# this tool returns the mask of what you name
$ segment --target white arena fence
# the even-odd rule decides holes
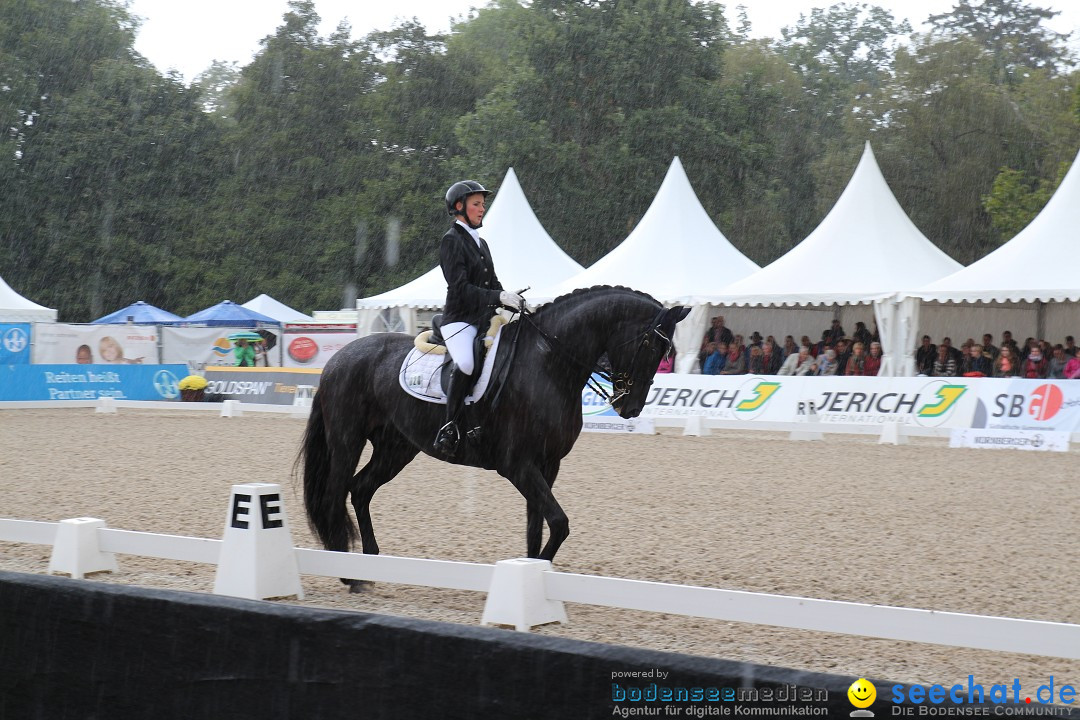
[[[556,572],[546,560],[516,559],[484,564],[338,552],[294,547],[277,484],[253,483],[233,486],[221,540],[108,529],[100,519],[78,518],[55,523],[0,518],[0,541],[53,546],[48,572],[70,574],[73,578],[116,569],[115,553],[217,565],[214,593],[260,600],[278,597],[303,597],[300,574],[473,591],[487,594],[481,622],[526,630],[539,624],[567,621],[564,602],[878,638],[1073,659],[1080,659],[1080,625],[866,604]]]

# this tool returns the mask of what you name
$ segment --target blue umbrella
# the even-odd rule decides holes
[[[231,301],[227,300],[218,304],[200,311],[184,318],[184,322],[212,326],[255,327],[264,324],[279,326],[280,322],[270,317],[236,304]]]
[[[140,300],[128,306],[93,321],[93,324],[121,324],[130,321],[137,324],[165,324],[182,322],[184,318]]]

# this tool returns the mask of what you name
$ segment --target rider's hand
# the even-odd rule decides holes
[[[524,300],[519,294],[505,290],[500,292],[500,304],[520,312],[524,307]]]

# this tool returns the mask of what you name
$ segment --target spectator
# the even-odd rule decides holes
[[[1032,379],[1045,379],[1047,376],[1049,361],[1042,353],[1042,348],[1034,341],[1030,347],[1028,355],[1021,364],[1020,376],[1025,378]]]
[[[835,375],[837,371],[836,352],[833,348],[826,348],[826,350],[816,359],[811,372],[812,375],[821,376],[828,376]]]
[[[975,344],[970,347],[967,355],[961,367],[961,374],[968,377],[983,377],[990,376],[993,371],[991,358],[986,355],[982,346]]]
[[[811,351],[815,358],[824,354],[825,350],[832,346],[833,343],[830,339],[830,333],[827,329],[823,333],[820,341],[812,346]]]
[[[983,335],[982,351],[992,360],[998,355],[998,348],[992,344],[993,335],[987,333]]]
[[[1006,344],[1003,337],[1002,345],[999,349],[999,353],[993,364],[993,377],[1000,378],[1015,377],[1018,373],[1018,362],[1011,345]]]
[[[835,347],[836,353],[837,370],[836,375],[845,375],[848,360],[852,354],[850,342],[845,338],[838,340]]]
[[[1069,358],[1065,353],[1065,349],[1060,343],[1053,347],[1049,363],[1046,377],[1049,379],[1065,379],[1064,371]]]
[[[729,347],[725,363],[719,375],[728,375],[745,374],[747,366],[746,360],[745,349],[736,343],[732,343]]]
[[[757,375],[766,374],[763,357],[763,347],[756,345],[749,346],[749,358],[747,362],[746,369],[747,374],[753,374]]]
[[[839,319],[833,319],[830,328],[824,332],[828,336],[829,344],[834,345],[841,339],[845,337],[845,333],[842,327]]]
[[[816,344],[811,343],[810,339],[808,335],[802,335],[800,342],[800,346],[804,346],[807,347],[811,357],[816,357]]]
[[[810,373],[814,363],[813,357],[810,355],[809,346],[805,344],[799,347],[798,352],[788,355],[783,365],[776,374],[781,375],[801,376]]]
[[[937,347],[931,343],[931,339],[929,335],[924,335],[920,345],[916,352],[916,368],[917,374],[924,375],[932,375],[934,363],[937,357],[938,353]]]
[[[792,335],[786,335],[784,345],[781,350],[781,354],[784,359],[793,354],[797,354],[799,350],[799,346],[796,344]]]
[[[963,360],[963,354],[961,350],[953,346],[950,337],[944,337],[942,341],[942,345],[948,348],[949,356],[954,362],[958,369]]]
[[[710,352],[705,361],[703,368],[702,373],[708,375],[716,375],[721,373],[725,366],[728,350],[728,344],[721,342],[716,343],[709,343]]]
[[[676,353],[673,343],[660,361],[657,371],[657,375],[663,373],[668,374],[674,372],[674,364]]]
[[[1065,338],[1064,352],[1067,357],[1076,357],[1078,349],[1075,343],[1073,336],[1070,335]]]
[[[869,353],[866,357],[864,365],[864,376],[876,376],[879,374],[882,360],[882,350],[880,342],[871,340]]]
[[[1014,339],[1013,339],[1011,331],[1003,331],[1001,343],[1001,347],[1008,346],[1012,349],[1013,353],[1014,359],[1019,356],[1019,350]]]
[[[1064,371],[1064,379],[1080,379],[1080,353],[1068,359]]]
[[[731,343],[734,339],[732,331],[725,326],[724,316],[720,315],[713,317],[711,321],[711,327],[707,330],[702,342],[699,354],[699,361],[703,365],[704,361],[707,356],[706,347],[709,343],[717,343],[722,342],[726,345]]]
[[[869,346],[872,341],[872,337],[870,332],[866,327],[865,323],[860,321],[856,323],[855,330],[852,337],[853,341],[858,343],[862,343],[864,350]]]
[[[1021,363],[1023,363],[1027,358],[1033,347],[1037,346],[1037,341],[1032,337],[1027,337],[1024,342],[1023,346],[1019,350],[1018,356]]]
[[[935,377],[954,377],[958,374],[956,362],[949,350],[948,346],[942,344],[938,349],[938,355],[933,365],[932,374]]]
[[[864,351],[865,345],[861,342],[855,342],[852,347],[852,351],[845,365],[845,369],[844,374],[848,376],[865,376],[865,356]]]
[[[762,369],[758,374],[776,375],[783,361],[780,353],[772,341],[766,340],[762,347],[761,359],[762,361]]]

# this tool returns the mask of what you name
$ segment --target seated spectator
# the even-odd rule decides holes
[[[728,352],[724,366],[719,375],[726,375],[745,374],[747,366],[746,359],[746,349],[736,343],[729,344]]]
[[[1019,371],[1019,364],[1011,345],[1006,344],[1003,339],[1002,345],[999,349],[999,353],[993,364],[993,377],[998,378],[1002,378],[1015,377]]]
[[[863,344],[864,351],[872,341],[872,337],[870,332],[866,327],[865,323],[860,321],[856,323],[855,330],[853,333],[852,340]]]
[[[747,374],[755,374],[757,375],[766,374],[763,359],[763,347],[752,344],[749,348],[749,358],[747,362],[746,369]]]
[[[953,360],[958,369],[963,360],[963,354],[961,350],[953,346],[950,337],[944,337],[941,344],[948,348],[949,355]]]
[[[702,374],[711,375],[717,375],[723,370],[726,362],[728,350],[728,344],[721,342],[709,344],[710,351],[703,366]]]
[[[809,336],[803,335],[800,340],[800,346],[803,346],[807,347],[811,357],[816,357],[816,344],[811,343]]]
[[[1068,359],[1064,371],[1064,379],[1080,379],[1080,353]]]
[[[847,363],[852,353],[851,344],[848,339],[842,338],[836,342],[835,348],[836,352],[837,371],[836,375],[845,375]]]
[[[1077,355],[1078,349],[1075,343],[1073,336],[1070,335],[1065,337],[1064,352],[1067,357],[1074,357]]]
[[[932,375],[934,363],[938,355],[937,347],[931,343],[931,339],[929,335],[923,335],[921,345],[917,348],[915,357],[917,374],[924,375]]]
[[[1018,356],[1020,362],[1023,363],[1031,351],[1033,347],[1037,345],[1035,338],[1029,336],[1025,340],[1023,344],[1019,349]]]
[[[674,372],[674,364],[676,353],[674,345],[671,345],[660,362],[657,370],[657,374]]]
[[[992,360],[998,355],[998,348],[992,344],[993,335],[987,333],[983,335],[982,352]]]
[[[796,344],[792,335],[786,335],[783,347],[781,349],[781,354],[784,359],[793,354],[797,354],[799,350],[799,346]]]
[[[833,343],[830,338],[830,333],[827,329],[822,335],[821,340],[813,345],[811,348],[811,352],[815,357],[819,357],[830,347],[832,347]]]
[[[882,348],[880,342],[871,340],[869,352],[866,357],[863,370],[864,376],[876,376],[879,374],[882,360]]]
[[[839,319],[833,319],[830,328],[825,331],[826,336],[827,335],[831,345],[835,345],[837,341],[846,336]]]
[[[961,367],[961,375],[969,377],[983,377],[990,376],[993,371],[991,358],[986,355],[982,346],[975,344],[970,347],[967,355]]]
[[[1028,355],[1021,364],[1020,376],[1029,379],[1045,379],[1048,371],[1049,361],[1042,353],[1042,349],[1038,344],[1033,342],[1029,349]]]
[[[822,355],[817,357],[810,374],[818,376],[828,376],[835,375],[837,371],[836,352],[833,348],[827,348]]]
[[[848,376],[861,376],[865,375],[865,356],[864,351],[865,345],[861,342],[854,342],[851,353],[845,365],[844,374]]]
[[[932,376],[937,377],[953,377],[957,376],[957,366],[948,346],[943,343],[938,349],[938,355],[933,365]]]
[[[1051,356],[1049,360],[1048,368],[1046,377],[1049,379],[1065,379],[1064,371],[1069,358],[1065,353],[1064,345],[1058,344],[1053,347]]]
[[[711,321],[711,327],[707,330],[703,339],[699,353],[699,360],[704,366],[704,361],[707,356],[706,347],[709,343],[715,343],[722,342],[726,344],[731,343],[734,339],[732,331],[725,326],[724,321],[724,316],[719,315],[713,317]]]
[[[1019,355],[1019,349],[1012,335],[1011,331],[1003,331],[1002,336],[1001,344],[999,348],[1000,353],[1000,347],[1009,346],[1013,350],[1014,361]]]
[[[766,340],[761,349],[762,351],[761,355],[762,369],[758,374],[776,375],[783,361],[781,354],[772,341]],[[748,368],[749,372],[756,372]]]
[[[808,345],[802,345],[798,350],[798,352],[788,355],[777,374],[787,376],[798,376],[810,373],[814,363],[814,359],[810,354]]]

